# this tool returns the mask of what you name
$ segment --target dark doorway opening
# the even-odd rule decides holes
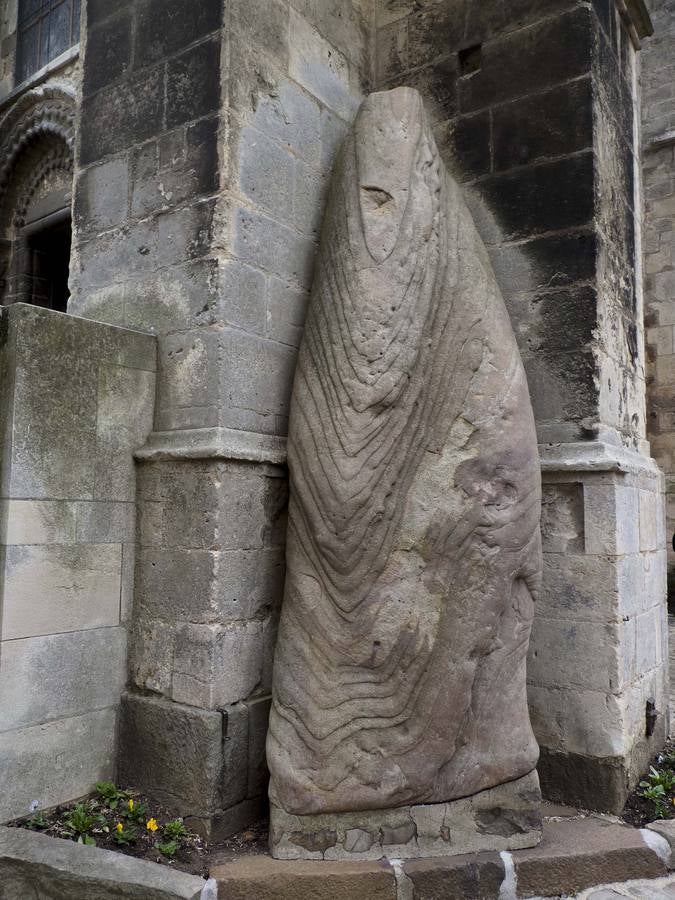
[[[65,313],[70,295],[68,285],[71,244],[71,222],[69,217],[56,221],[50,216],[43,223],[37,222],[25,228],[25,237],[31,261],[32,277],[31,303],[47,308]]]

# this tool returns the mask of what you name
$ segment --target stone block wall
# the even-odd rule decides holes
[[[83,316],[153,331],[158,336],[159,368],[154,432],[138,455],[140,525],[130,669],[131,688],[125,700],[119,760],[123,778],[168,799],[180,813],[192,809],[204,832],[224,834],[256,816],[265,797],[264,741],[276,620],[282,593],[285,498],[284,445],[293,372],[312,276],[325,188],[335,154],[369,82],[370,1],[257,0],[187,4],[182,0],[88,0],[82,44],[84,77],[74,199],[74,311]],[[174,768],[149,749],[160,741],[165,757],[197,770],[207,758],[210,777],[177,788]],[[207,739],[193,743],[195,729]]]
[[[645,387],[640,273],[637,117],[637,28],[645,33],[645,20],[615,0],[525,0],[514,2],[383,3],[378,4],[376,85],[410,84],[419,88],[433,111],[441,151],[461,181],[502,287],[526,368],[540,442],[545,496],[543,535],[546,548],[544,586],[536,612],[529,667],[531,713],[542,751],[540,770],[544,790],[551,798],[617,811],[651,751],[663,740],[667,715],[664,585],[663,485],[645,442]],[[647,700],[655,698],[659,711],[655,733],[646,737]]]
[[[144,442],[151,427],[155,389],[156,350],[154,337],[19,304],[4,309],[0,321],[1,433],[0,632],[0,821],[28,813],[32,800],[45,808],[87,793],[99,779],[112,777],[118,707],[126,679],[126,627],[131,613],[135,544],[135,479],[133,450]]]
[[[547,574],[532,653],[532,714],[544,749],[542,773],[550,795],[616,809],[642,764],[663,737],[666,716],[662,545],[652,546],[662,508],[662,487],[644,440],[644,376],[634,109],[637,67],[630,7],[607,0],[480,0],[257,0],[187,4],[180,0],[87,0],[82,45],[84,79],[75,178],[72,310],[82,316],[157,333],[159,362],[154,431],[138,455],[140,524],[129,686],[121,722],[120,773],[195,818],[205,832],[225,834],[256,814],[264,794],[264,734],[275,623],[283,586],[282,552],[285,438],[292,377],[307,303],[327,181],[336,152],[362,97],[371,88],[405,83],[419,88],[437,122],[438,143],[462,180],[506,297],[527,370],[540,436],[547,501]],[[577,672],[588,669],[590,647],[610,668],[580,686]],[[656,732],[646,739],[646,702],[654,696],[659,710]],[[179,780],[177,768],[198,774]],[[547,710],[563,710],[552,723]]]
[[[652,5],[655,34],[643,50],[643,91],[642,98],[644,203],[645,207],[644,258],[648,391],[648,431],[654,455],[666,476],[669,601],[675,600],[675,553],[671,542],[675,531],[675,413],[673,405],[675,382],[675,62],[672,55],[675,38],[675,2],[671,0],[655,0]]]

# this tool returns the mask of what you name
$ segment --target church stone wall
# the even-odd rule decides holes
[[[675,553],[671,542],[675,531],[675,408],[673,400],[675,389],[675,63],[673,47],[675,40],[675,3],[671,0],[654,0],[652,6],[655,34],[643,50],[643,169],[645,218],[644,241],[645,311],[647,344],[648,400],[648,431],[654,455],[666,476],[668,561],[669,565],[669,601],[675,599]]]
[[[138,454],[139,543],[130,660],[130,690],[124,701],[119,759],[119,776],[164,798],[208,833],[231,831],[257,817],[266,796],[264,745],[277,617],[282,592],[286,494],[285,439],[292,378],[312,275],[326,184],[335,153],[368,86],[369,3],[298,0],[192,4],[162,0],[88,1],[83,42],[84,79],[75,192],[75,310],[80,315],[152,331],[158,335],[159,369],[154,432]],[[176,780],[177,769],[201,774]]]
[[[137,439],[137,542],[127,690],[121,704],[117,777],[153,793],[210,834],[225,834],[257,817],[267,789],[264,753],[273,651],[283,582],[286,487],[285,440],[293,372],[311,284],[326,187],[336,152],[365,93],[405,83],[419,89],[435,121],[441,151],[461,180],[504,293],[526,368],[537,420],[544,479],[545,571],[530,660],[530,709],[542,750],[540,772],[550,797],[617,810],[637,773],[663,739],[667,715],[664,589],[663,485],[645,443],[644,370],[635,105],[639,67],[629,6],[609,0],[446,0],[234,0],[230,3],[168,0],[90,0],[83,4],[82,83],[75,165],[71,312],[85,318],[157,335],[158,371],[152,434]],[[665,245],[654,240],[668,216],[652,218],[648,183],[647,292],[659,298],[669,283]],[[667,320],[650,319],[649,345],[663,341]],[[647,703],[654,699],[658,714],[654,733],[647,737]],[[665,179],[669,151],[657,163]],[[13,0],[2,6],[6,25]]]
[[[617,811],[648,756],[663,738],[667,717],[664,585],[663,484],[645,443],[644,365],[639,267],[636,117],[638,58],[634,49],[635,23],[611,0],[550,0],[514,2],[383,3],[377,21],[377,86],[408,84],[418,87],[434,110],[440,147],[463,183],[480,232],[487,245],[507,303],[525,365],[537,423],[544,484],[544,585],[536,610],[529,664],[531,716],[542,750],[539,770],[544,790],[551,798]],[[659,709],[656,732],[647,739],[645,709],[652,698]]]

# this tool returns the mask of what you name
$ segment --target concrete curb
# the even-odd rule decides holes
[[[0,827],[0,900],[25,900],[29,898],[47,898],[53,900],[110,900],[117,897],[126,900],[217,900],[217,884],[212,878],[208,881],[170,868],[110,851],[82,845],[17,828]]]

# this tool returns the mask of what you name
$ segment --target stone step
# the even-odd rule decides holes
[[[319,861],[279,861],[265,855],[247,855],[223,861],[211,867],[211,874],[220,886],[219,896],[232,900],[405,900],[516,900],[523,898],[573,896],[588,888],[635,879],[659,878],[667,874],[670,852],[668,841],[660,835],[622,824],[614,818],[558,809],[544,819],[544,838],[537,848],[506,853],[482,853],[446,858],[349,862]]]

